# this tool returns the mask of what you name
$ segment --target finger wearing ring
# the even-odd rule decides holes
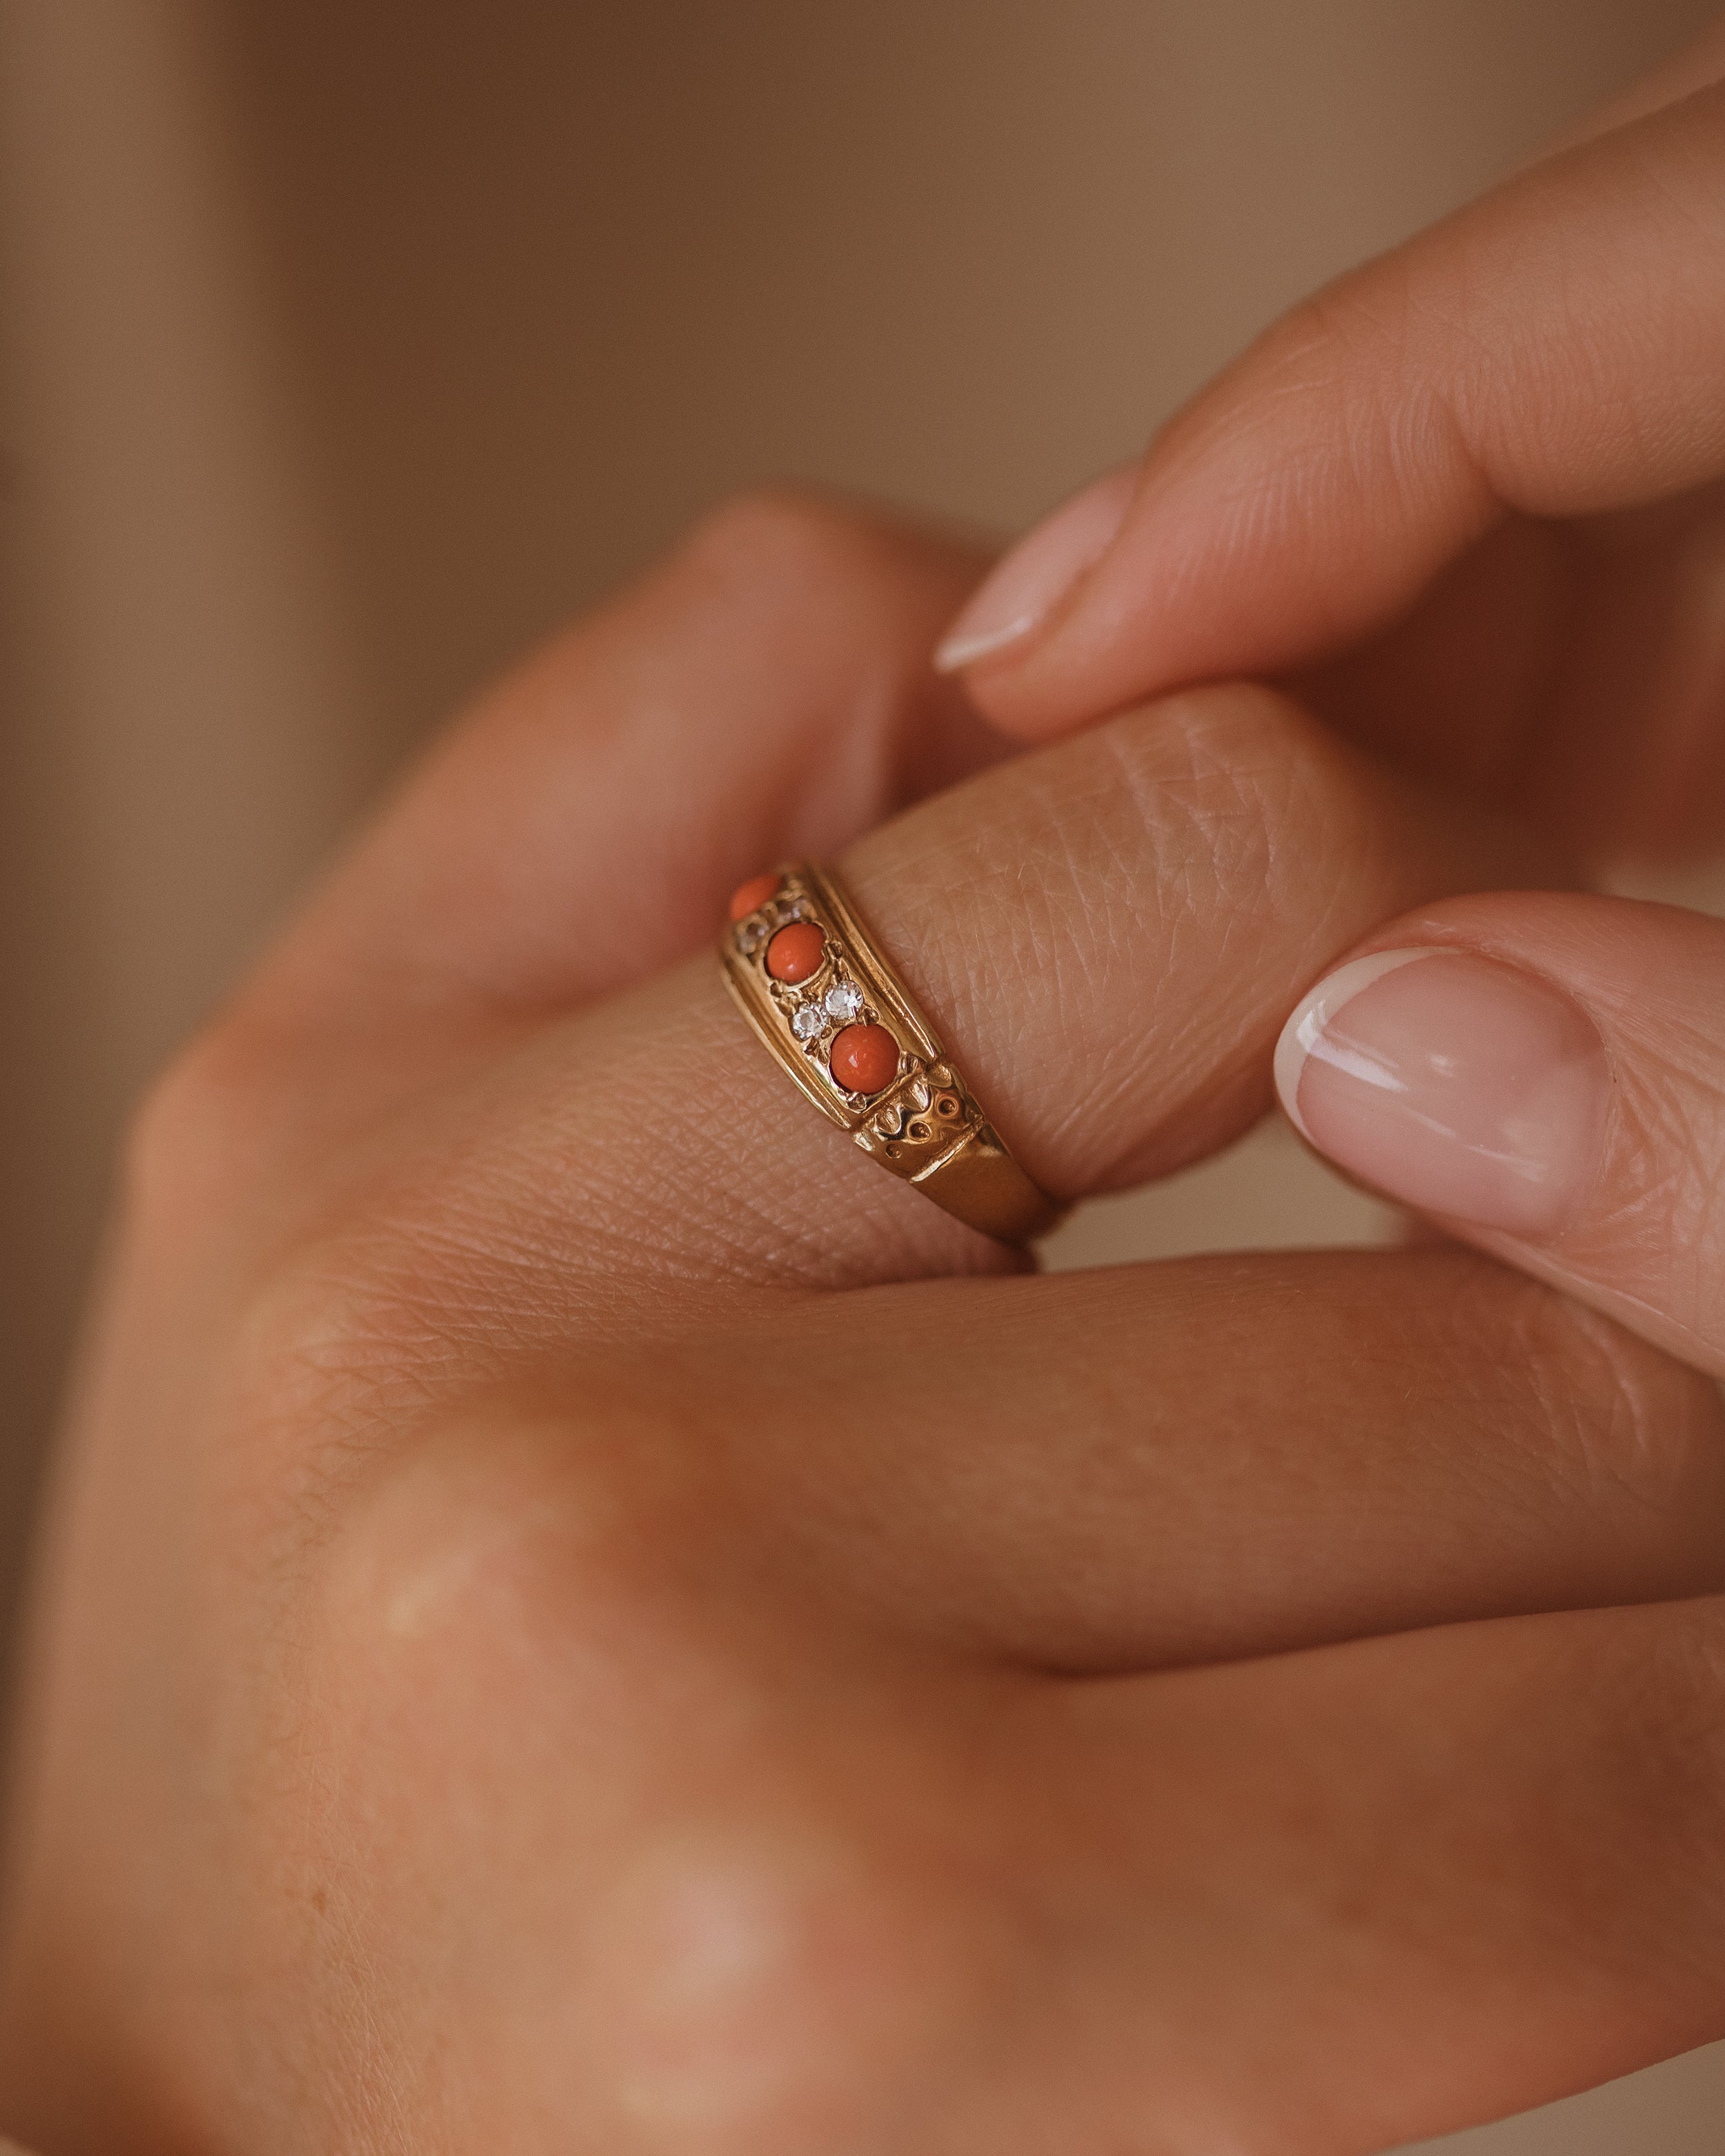
[[[1026,1241],[1051,1229],[1063,1209],[1031,1180],[1011,1155],[901,978],[835,879],[806,863],[752,879],[734,893],[720,946],[727,986],[747,1020],[806,1097],[875,1161],[964,1223],[1003,1241]]]

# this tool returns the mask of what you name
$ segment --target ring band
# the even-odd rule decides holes
[[[1033,1183],[1008,1151],[897,973],[832,876],[803,863],[751,880],[736,892],[720,946],[726,984],[747,1020],[804,1095],[873,1159],[964,1223],[1003,1241],[1022,1242],[1047,1231],[1064,1210]]]

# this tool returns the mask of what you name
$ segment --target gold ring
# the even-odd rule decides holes
[[[1004,1241],[1025,1241],[1052,1228],[1063,1210],[1031,1181],[1006,1148],[897,973],[831,875],[804,863],[751,880],[734,894],[720,946],[726,984],[747,1020],[804,1095],[873,1159],[967,1224]]]

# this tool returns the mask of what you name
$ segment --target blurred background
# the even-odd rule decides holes
[[[1119,457],[1286,301],[1468,195],[1702,24],[1706,0],[0,0],[0,1600],[10,1609],[33,1480],[95,1252],[112,1144],[127,1104],[414,745],[511,654],[632,569],[726,491],[783,475],[824,481],[1010,531]],[[1065,1231],[1062,1259],[1373,1235],[1373,1212],[1270,1132],[1171,1188],[1101,1208]],[[1442,2144],[1455,2156],[1717,2156],[1725,2143],[1725,2046],[1537,2117]]]

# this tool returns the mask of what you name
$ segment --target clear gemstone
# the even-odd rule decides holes
[[[793,1015],[791,1022],[793,1032],[800,1040],[810,1040],[819,1035],[824,1028],[825,1018],[819,1004],[808,1004],[798,1007]]]
[[[837,1022],[848,1023],[855,1018],[863,1007],[863,997],[859,988],[850,981],[839,981],[829,989],[824,998],[826,1012]]]

